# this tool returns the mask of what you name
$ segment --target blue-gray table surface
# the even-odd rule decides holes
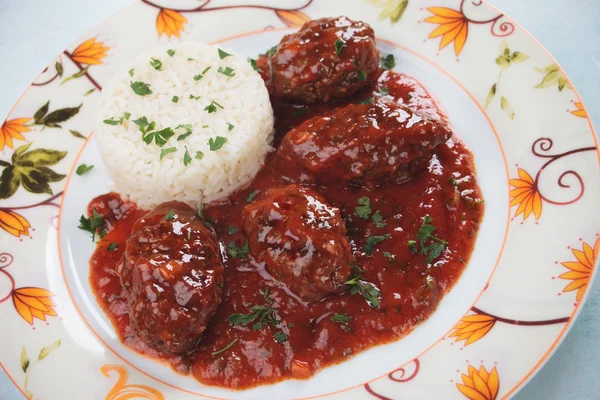
[[[35,76],[59,53],[81,35],[104,19],[129,4],[132,0],[0,0],[0,121],[4,118]],[[492,4],[517,21],[544,45],[566,71],[580,94],[596,127],[600,129],[600,0],[489,0]],[[554,355],[542,369],[514,398],[520,400],[542,400],[562,399],[585,400],[600,399],[600,283],[598,279],[591,290],[589,299],[572,329]],[[23,398],[4,373],[0,371],[0,399],[12,400]]]

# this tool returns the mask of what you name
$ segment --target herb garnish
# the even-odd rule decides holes
[[[363,100],[359,100],[358,99],[357,104],[371,104],[375,98],[371,97]]]
[[[341,314],[336,312],[334,312],[332,316],[330,318],[331,321],[337,323],[348,323],[352,318],[352,317],[345,314]]]
[[[108,252],[112,252],[116,250],[118,247],[118,243],[116,242],[112,242],[107,246],[107,250]]]
[[[175,152],[176,152],[177,149],[175,147],[171,147],[169,148],[165,148],[161,149],[160,156],[159,160],[163,160],[161,159],[168,154]]]
[[[80,218],[80,223],[78,227],[80,229],[91,233],[92,237],[92,241],[95,242],[95,236],[98,229],[102,227],[105,223],[103,216],[97,212],[96,208],[93,209],[93,216],[87,219],[83,214]],[[101,237],[103,235],[100,233]]]
[[[220,59],[224,59],[229,56],[231,56],[232,55],[228,53],[219,48],[218,51],[218,52]]]
[[[243,246],[237,246],[235,242],[231,242],[228,246],[228,248],[227,252],[230,257],[234,259],[245,259],[249,252],[249,245],[247,239],[245,243]]]
[[[454,177],[451,177],[450,176],[449,181],[453,186],[458,187],[459,183],[458,182]]]
[[[170,209],[168,213],[165,216],[165,220],[168,221],[172,220],[174,216],[174,210],[172,209]]]
[[[208,143],[210,151],[215,151],[220,149],[227,142],[227,138],[219,136],[218,135],[215,139],[211,138],[209,138]]]
[[[248,203],[252,202],[258,193],[258,190],[252,190],[248,195],[246,199],[247,204]]]
[[[370,206],[370,200],[367,196],[363,196],[359,198],[357,202],[358,202],[359,206],[355,207],[355,212],[357,216],[365,220],[369,218],[372,212],[372,210]]]
[[[178,103],[179,99],[179,97],[177,96],[173,96],[171,100],[172,102],[177,103]]]
[[[220,67],[218,68],[218,72],[226,76],[231,77],[235,76],[236,75],[233,69],[227,66],[224,70],[222,67]]]
[[[81,176],[85,174],[94,168],[94,165],[88,165],[83,163],[79,165],[76,170],[77,175]]]
[[[276,340],[281,344],[288,340],[289,336],[289,335],[284,333],[280,331],[278,331],[273,335]]]
[[[133,76],[134,72],[134,68],[133,68],[128,71],[130,76]]]
[[[228,132],[229,131],[233,130],[235,126],[233,124],[229,123],[227,123],[228,128]]]
[[[185,151],[183,161],[184,166],[186,166],[190,164],[192,160],[188,149],[186,145],[185,147]]]
[[[220,104],[213,100],[209,105],[203,109],[209,113],[216,113],[218,107],[222,109],[224,109],[224,107],[220,105]]]
[[[386,56],[382,56],[380,60],[380,65],[381,69],[386,70],[392,69],[396,66],[395,59],[393,54],[389,54]]]
[[[137,82],[130,82],[130,86],[134,92],[138,95],[143,96],[148,95],[153,93],[150,89],[150,85],[140,81],[135,81]]]
[[[124,120],[129,120],[129,119],[131,115],[129,112],[124,112],[123,117],[122,117],[118,119],[107,119],[103,120],[103,123],[111,125],[117,125],[121,124]]]
[[[395,255],[386,251],[385,251],[382,253],[384,257],[390,260],[394,260],[395,259]]]
[[[365,71],[363,70],[359,70],[358,75],[358,79],[362,81],[365,81],[367,79],[367,75]]]
[[[234,326],[246,326],[252,322],[256,321],[253,326],[253,330],[260,330],[266,325],[278,326],[278,322],[276,318],[277,309],[259,305],[255,305],[250,309],[250,313],[247,314],[235,313],[228,316],[227,321]]]
[[[374,250],[374,246],[375,246],[380,243],[391,238],[391,234],[383,234],[385,235],[375,236],[370,236],[367,238],[367,242],[364,248],[364,252],[368,255],[372,254]]]
[[[376,227],[381,228],[385,226],[386,224],[383,220],[383,218],[380,213],[379,211],[378,211],[373,214],[372,219],[376,226]]]
[[[382,87],[379,91],[380,94],[383,95],[388,95],[389,93],[389,89],[386,87]]]
[[[434,259],[440,256],[442,252],[447,246],[447,242],[433,235],[433,233],[437,228],[432,224],[433,220],[428,214],[423,219],[422,224],[418,231],[417,236],[419,240],[420,250],[420,254],[427,255],[425,262],[428,264],[432,263]],[[429,241],[429,245],[425,243]]]
[[[176,140],[179,141],[181,141],[185,139],[192,134],[192,125],[190,124],[181,124],[174,128],[177,129],[182,128],[186,130],[186,132],[185,133],[178,136]]]
[[[374,285],[366,281],[362,280],[362,275],[359,269],[359,272],[352,276],[350,280],[346,281],[345,284],[350,286],[349,293],[353,295],[358,293],[365,298],[370,305],[376,308],[380,308],[380,302],[379,297],[381,293]]]
[[[167,53],[171,58],[175,53],[176,52],[172,49],[168,49],[167,52]]]
[[[238,232],[238,228],[235,226],[229,226],[228,229],[228,234],[236,234],[234,233]]]
[[[174,134],[173,130],[169,126],[159,131],[152,132],[148,132],[141,139],[147,144],[151,144],[154,139],[156,144],[160,147],[167,143],[167,142]]]
[[[204,153],[201,151],[197,151],[194,158],[198,160],[202,160],[204,156]]]
[[[338,38],[335,42],[335,51],[337,56],[339,56],[342,50],[346,47],[346,43],[343,41],[339,39]]]
[[[407,244],[409,248],[410,253],[412,254],[416,254],[418,250],[417,249],[417,241],[415,240],[408,240]]]
[[[150,63],[150,64],[155,70],[160,71],[162,68],[162,62],[158,59],[156,59],[152,57]]]
[[[199,100],[202,97],[200,96],[195,96],[192,94],[190,94],[189,99]]]
[[[228,344],[223,348],[217,351],[211,353],[213,357],[219,354],[224,352],[229,349],[237,342],[238,338],[235,338]]]
[[[264,54],[266,55],[270,58],[277,52],[278,46],[279,45],[276,45],[267,50],[268,51]]]
[[[258,72],[263,72],[263,71],[259,66],[258,68],[256,60],[249,57],[247,59],[253,69]]]

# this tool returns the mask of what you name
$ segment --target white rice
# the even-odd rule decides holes
[[[151,208],[165,201],[179,200],[195,206],[225,197],[251,180],[258,171],[271,147],[274,120],[267,90],[260,76],[250,65],[246,59],[229,49],[220,48],[231,55],[221,60],[217,47],[199,43],[184,43],[157,49],[140,57],[133,63],[115,74],[114,80],[103,91],[95,123],[95,136],[104,162],[114,185],[114,190],[144,208]],[[143,134],[133,121],[143,117],[156,123],[155,132],[170,126],[176,133],[160,148],[154,141],[148,145],[142,140]],[[143,96],[136,94],[131,87],[131,82],[143,82],[150,85],[151,94]],[[208,141],[218,136],[226,138],[227,142],[218,150],[210,151]],[[176,139],[185,132],[185,128],[173,129],[183,124],[191,124],[193,133],[180,142]],[[118,120],[127,112],[131,114],[129,120],[117,125],[103,123],[105,119]],[[235,76],[229,77],[217,71],[221,67],[234,69]],[[160,72],[150,65],[151,57],[162,61]],[[212,114],[204,109],[214,101],[220,105]],[[186,146],[192,160],[186,167],[183,162]],[[176,150],[160,159],[161,149],[176,148]],[[208,66],[212,67],[198,81],[193,77],[202,73]],[[201,160],[194,158],[199,151],[204,154]],[[168,48],[176,51],[172,57],[167,54]],[[173,96],[178,96],[178,102],[172,102]],[[201,97],[193,100],[189,95]]]

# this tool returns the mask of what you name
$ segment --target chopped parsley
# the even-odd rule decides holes
[[[161,149],[160,156],[160,158],[158,159],[162,160],[162,158],[168,154],[175,152],[176,152],[177,149],[175,147],[171,147],[169,148],[165,148]]]
[[[382,87],[379,91],[380,94],[383,95],[388,95],[389,93],[389,89],[386,87]]]
[[[124,118],[125,120],[129,120],[131,116],[131,113],[127,112],[124,112]]]
[[[376,227],[381,228],[385,226],[386,224],[383,220],[383,218],[380,213],[379,211],[378,211],[373,214],[372,219],[376,226]]]
[[[363,70],[359,70],[358,75],[358,79],[361,81],[365,81],[367,79],[367,75],[365,71]]]
[[[156,59],[152,57],[150,63],[150,64],[155,70],[160,71],[162,68],[162,62],[158,59]]]
[[[208,66],[199,74],[195,75],[193,79],[196,81],[198,81],[204,77],[207,71],[208,72],[211,68],[212,67]]]
[[[94,165],[88,165],[83,163],[79,165],[76,170],[77,175],[81,176],[85,174],[94,168]]]
[[[123,117],[122,117],[118,119],[107,119],[103,120],[103,123],[111,125],[117,125],[121,124],[124,120],[129,120],[129,119],[131,115],[129,112],[124,112]]]
[[[245,259],[249,252],[249,245],[247,239],[245,243],[243,246],[237,246],[235,242],[231,242],[228,246],[228,248],[227,252],[230,257],[234,259]]]
[[[191,163],[192,159],[192,158],[186,145],[185,147],[185,151],[183,161],[184,166],[187,166]]]
[[[218,72],[226,76],[231,77],[235,76],[235,73],[233,69],[227,66],[224,70],[222,67],[220,67],[218,68]]]
[[[250,313],[245,314],[237,313],[231,314],[227,319],[228,323],[234,326],[246,326],[253,322],[253,330],[260,330],[266,325],[270,325],[275,326],[279,324],[276,318],[277,310],[269,307],[259,305],[255,305],[250,309]]]
[[[371,97],[363,100],[359,100],[358,99],[357,104],[371,104],[375,98]]]
[[[393,254],[386,251],[384,251],[383,254],[384,257],[390,260],[394,260],[395,259],[395,255],[393,255]]]
[[[168,48],[167,53],[171,58],[175,53],[175,50],[171,49],[169,49]]]
[[[183,125],[178,125],[175,129],[183,128],[186,132],[178,136],[176,140],[179,141],[181,141],[185,139],[191,135],[192,133],[192,125],[190,124],[181,124]]]
[[[382,293],[372,284],[363,280],[362,279],[362,275],[359,273],[351,277],[352,278],[344,283],[349,286],[349,291],[350,295],[359,294],[364,297],[371,306],[376,308],[380,308],[380,302],[379,298]]]
[[[139,127],[140,131],[144,134],[153,130],[154,130],[156,124],[154,121],[150,122],[148,122],[147,118],[144,116],[140,118],[131,122],[135,123]]]
[[[234,227],[233,225],[228,227],[228,234],[233,234],[237,233],[239,229],[235,226]]]
[[[211,353],[213,357],[228,350],[229,349],[237,342],[238,338],[234,338],[229,344],[228,343],[225,347],[221,349]]]
[[[381,69],[385,70],[389,70],[394,68],[396,65],[395,59],[393,54],[389,54],[386,56],[381,57],[380,61],[380,65]]]
[[[137,82],[131,82],[130,85],[131,89],[138,95],[143,96],[147,95],[152,94],[152,92],[150,88],[150,85],[140,81],[135,81]]]
[[[374,236],[370,236],[367,238],[367,242],[364,248],[364,252],[368,255],[372,254],[374,250],[374,246],[375,246],[380,243],[391,238],[391,234],[383,234],[385,235]]]
[[[202,220],[205,220],[203,213],[203,204],[200,204],[198,210],[197,215],[198,213],[198,217]]]
[[[179,97],[177,96],[173,96],[171,100],[172,102],[177,103],[178,103],[179,99]]]
[[[118,247],[118,243],[116,242],[112,242],[107,246],[107,250],[108,252],[112,252],[116,250]]]
[[[220,105],[220,104],[213,100],[209,105],[203,109],[209,113],[216,113],[218,107],[222,109],[224,109],[224,107]]]
[[[218,52],[220,59],[224,59],[229,56],[231,56],[232,55],[228,53],[219,48],[218,51]]]
[[[167,142],[174,134],[173,130],[168,127],[158,131],[149,132],[141,139],[147,144],[151,144],[154,139],[156,144],[160,147],[164,146]]]
[[[420,248],[420,254],[427,255],[425,262],[428,264],[432,263],[434,259],[440,256],[443,251],[447,246],[447,242],[433,235],[433,233],[437,228],[432,224],[433,220],[428,214],[423,219],[422,224],[417,234],[417,239],[418,237]],[[429,242],[429,244],[425,243]]]
[[[337,56],[339,56],[344,48],[346,47],[346,43],[343,41],[339,39],[338,38],[335,42],[335,51]]]
[[[134,68],[133,68],[128,71],[130,76],[133,76],[134,72]]]
[[[174,212],[172,208],[165,216],[165,220],[167,221],[171,221],[172,220],[174,216]]]
[[[259,67],[258,68],[256,60],[249,57],[247,59],[251,66],[254,70],[255,71],[259,72],[259,73],[264,71]]]
[[[458,187],[459,183],[458,182],[454,177],[450,177],[449,181],[453,186]]]
[[[204,153],[201,151],[197,151],[194,158],[198,160],[202,160],[204,156]]]
[[[252,190],[248,195],[246,199],[247,204],[248,203],[252,202],[258,193],[258,190]]]
[[[264,54],[266,55],[270,58],[277,52],[278,46],[279,45],[276,45],[267,50],[268,51]]]
[[[192,94],[190,94],[189,99],[198,100],[202,97],[200,96],[195,96]]]
[[[102,227],[105,223],[103,216],[97,212],[96,207],[93,210],[93,215],[89,218],[85,218],[84,214],[80,218],[80,223],[78,227],[80,229],[91,233],[92,237],[92,241],[95,242],[95,236],[98,229]],[[102,233],[99,234],[103,237]]]
[[[208,143],[210,151],[214,151],[218,150],[223,147],[223,145],[227,142],[227,138],[219,136],[218,135],[215,139],[211,138],[209,138]]]
[[[187,61],[192,61],[195,59],[190,57],[189,57],[188,56]]]
[[[233,124],[229,123],[227,123],[228,129],[228,131],[232,131],[233,130],[235,126]]]
[[[350,316],[345,314],[341,314],[336,312],[334,312],[332,316],[330,318],[331,321],[337,323],[347,323],[353,318]]]
[[[369,218],[372,212],[372,210],[370,206],[370,200],[367,196],[363,196],[358,199],[358,202],[359,206],[355,207],[355,212],[357,216],[365,220]]]
[[[408,240],[407,244],[409,248],[410,253],[412,254],[416,254],[418,250],[417,249],[417,241],[415,240]]]
[[[278,331],[273,335],[276,340],[280,343],[282,344],[289,339],[289,335],[284,333],[280,331]]]

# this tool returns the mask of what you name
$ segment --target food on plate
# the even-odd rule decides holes
[[[275,95],[279,98],[300,103],[326,102],[349,96],[366,87],[377,78],[379,63],[379,51],[376,46],[373,29],[366,23],[359,21],[353,21],[345,17],[324,18],[307,22],[300,31],[285,36],[273,51],[268,61]]]
[[[402,73],[392,54],[379,55],[369,25],[339,17],[312,21],[257,59],[243,60],[233,52],[216,46],[186,44],[155,51],[135,62],[132,71],[119,74],[113,88],[104,95],[99,117],[103,122],[97,135],[101,154],[117,191],[93,199],[79,227],[100,238],[90,264],[90,283],[97,300],[113,324],[119,339],[136,352],[168,362],[178,373],[189,374],[203,384],[239,390],[292,378],[307,379],[325,367],[342,362],[369,348],[400,339],[428,318],[459,278],[471,255],[484,210],[472,155],[453,130],[442,109],[418,80]]]
[[[194,349],[213,314],[221,301],[224,268],[220,258],[219,247],[215,233],[202,222],[191,207],[184,203],[174,201],[164,203],[138,220],[132,228],[123,257],[115,271],[127,293],[131,326],[140,339],[155,349],[175,354],[184,354]]]
[[[324,198],[312,189],[296,185],[290,185],[285,187],[269,189],[264,197],[246,206],[243,211],[244,229],[248,239],[251,253],[257,261],[266,263],[267,270],[278,280],[284,283],[294,293],[303,299],[310,301],[319,301],[332,294],[338,294],[344,291],[344,285],[350,275],[350,265],[354,261],[346,236],[346,231],[339,209],[328,204]]]
[[[430,119],[414,112],[407,107],[384,97],[375,98],[371,104],[352,104],[338,108],[322,116],[315,117],[296,127],[286,134],[277,152],[284,164],[300,166],[321,182],[358,179],[366,183],[379,182],[388,179],[394,179],[400,182],[410,179],[411,174],[415,173],[426,158],[431,156],[435,148],[449,139],[452,133],[448,123],[440,119]]]
[[[96,118],[95,139],[116,191],[146,209],[154,207],[165,201],[178,200],[196,207],[202,203],[225,197],[252,179],[262,164],[269,151],[273,133],[273,113],[268,93],[260,76],[244,58],[231,50],[198,43],[184,43],[154,50],[141,56],[117,73],[111,84],[103,90]]]

